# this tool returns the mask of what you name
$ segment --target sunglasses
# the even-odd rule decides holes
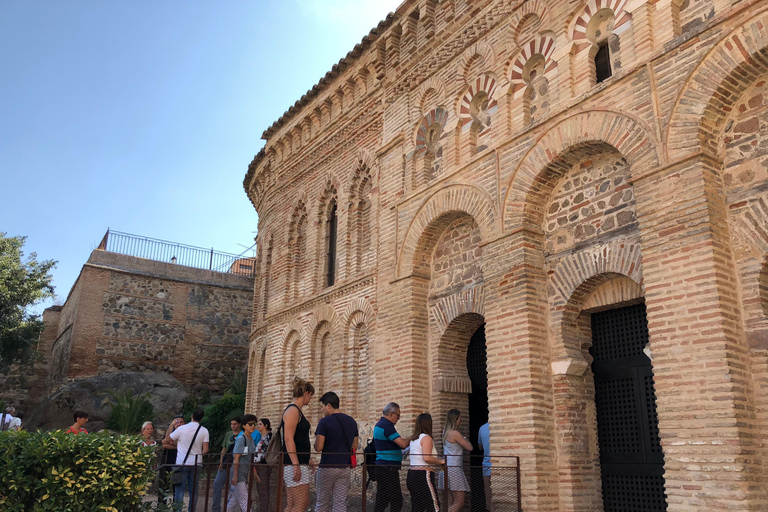
[[[257,424],[257,423],[252,421],[247,423],[248,426],[256,426]]]

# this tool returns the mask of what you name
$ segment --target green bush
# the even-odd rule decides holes
[[[62,431],[42,432],[0,432],[0,510],[11,512],[29,511],[33,512],[52,511],[84,512],[88,511],[123,512],[145,509],[140,503],[153,476],[153,448],[140,446],[140,436],[109,435],[105,433],[82,435],[67,434]]]
[[[201,424],[209,430],[210,440],[211,452],[215,452],[223,440],[225,433],[230,430],[230,422],[232,418],[244,415],[245,398],[244,394],[233,395],[231,394],[225,394],[224,396],[208,407],[203,410],[205,414]]]

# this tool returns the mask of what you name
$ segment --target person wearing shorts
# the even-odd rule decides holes
[[[310,502],[309,486],[311,474],[309,464],[311,455],[310,432],[310,424],[301,411],[303,407],[310,403],[315,391],[312,384],[300,378],[295,378],[293,384],[293,402],[285,409],[282,417],[284,464],[283,477],[286,488],[287,502],[285,512],[305,512]]]

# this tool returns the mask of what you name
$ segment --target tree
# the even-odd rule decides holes
[[[26,237],[7,237],[5,232],[0,232],[0,369],[4,369],[13,363],[22,363],[30,361],[33,356],[33,347],[38,341],[43,328],[43,323],[39,315],[32,314],[29,309],[43,300],[53,296],[52,276],[50,272],[55,266],[56,262],[52,260],[38,262],[36,253],[32,253],[24,260],[22,249],[26,241]]]

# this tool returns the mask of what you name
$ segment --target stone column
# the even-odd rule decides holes
[[[665,459],[665,477],[670,511],[700,509],[761,510],[766,508],[765,488],[761,485],[761,463],[752,389],[750,362],[741,318],[737,282],[730,250],[723,188],[718,170],[722,165],[704,156],[695,156],[649,176],[635,178],[634,182],[641,235],[643,268],[660,433]]]

